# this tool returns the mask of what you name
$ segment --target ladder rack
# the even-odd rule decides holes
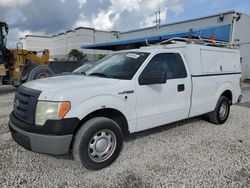
[[[166,45],[166,48],[168,44],[172,44],[178,42],[184,42],[188,44],[197,44],[201,45],[210,46],[226,48],[234,49],[239,48],[239,44],[233,44],[225,42],[212,40],[208,39],[198,38],[199,39],[190,38],[186,38],[174,37],[160,42],[156,44],[149,44],[146,40],[147,45],[151,46]]]

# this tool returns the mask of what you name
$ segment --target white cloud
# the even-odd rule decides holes
[[[166,3],[168,3],[168,0],[158,0],[152,1],[148,0],[150,1],[146,1],[144,5],[144,9],[148,11],[155,11],[160,8],[162,8],[166,6]]]
[[[155,19],[155,16],[154,15],[146,17],[146,19],[140,22],[140,27],[147,27],[152,26],[153,23]]]
[[[38,35],[43,36],[46,34],[42,32],[33,32],[29,30],[21,30],[17,28],[13,28],[11,29],[10,29],[7,38],[8,36],[7,46],[10,48],[14,48],[16,47],[16,43],[21,40],[19,39],[22,38],[26,36],[27,35]]]
[[[176,13],[177,14],[178,14],[184,11],[183,4],[179,3],[172,3],[174,4],[170,4],[168,8],[170,8],[168,9]]]
[[[58,0],[54,1],[48,0],[0,0],[0,17],[8,21],[10,27],[9,44],[11,43],[15,46],[13,41],[18,41],[20,37],[23,37],[28,34],[40,35],[44,34],[48,35],[64,31],[73,27],[93,27],[97,29],[108,30],[118,30],[122,31],[141,28],[143,27],[154,26],[153,21],[155,18],[154,12],[160,8],[161,8],[161,22],[162,24],[166,23],[167,17],[167,13],[171,12],[177,15],[183,11],[183,4],[184,0],[90,0]],[[192,1],[199,1],[197,0],[189,0]]]
[[[75,27],[82,27],[80,26],[87,27],[92,27],[96,29],[108,30],[112,28],[115,22],[119,17],[119,15],[114,13],[111,11],[101,11],[98,15],[94,16],[91,20],[87,20],[83,14],[80,14],[80,18],[76,23],[74,26]]]
[[[97,29],[99,29],[108,30],[112,28],[114,24],[117,20],[119,18],[119,14],[115,13],[111,10],[110,11],[104,12],[100,12],[97,16],[97,17],[93,19],[93,26]]]
[[[31,2],[31,0],[0,0],[0,7],[9,8],[14,7],[18,7],[23,6]]]
[[[165,23],[168,11],[174,12],[176,14],[180,14],[183,10],[183,4],[181,0],[153,0],[155,1],[149,0],[111,0],[111,5],[106,10],[102,10],[99,12],[91,16],[87,17],[83,14],[80,15],[75,25],[76,26],[84,26],[93,27],[98,29],[109,30],[114,29],[114,27],[118,22],[125,28],[127,23],[130,29],[132,24],[135,28],[152,26],[155,19],[154,12],[160,8],[161,10],[161,23]],[[130,17],[125,17],[122,15],[126,13]],[[129,23],[128,20],[132,20],[134,21]]]
[[[87,1],[88,0],[78,0],[80,10],[82,8]]]
[[[82,27],[80,26],[85,27],[93,27],[93,23],[87,20],[83,14],[81,14],[80,13],[79,18],[75,24],[74,27]]]
[[[29,30],[25,30],[23,31],[17,30],[17,36],[18,38],[22,38],[26,36],[27,35],[44,35],[44,33],[42,32],[33,32]]]
[[[135,11],[133,10],[138,10],[140,7],[141,0],[111,0],[111,4],[112,4],[110,8],[113,11],[117,12],[121,12],[126,10],[130,12]]]

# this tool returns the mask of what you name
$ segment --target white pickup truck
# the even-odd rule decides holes
[[[34,81],[23,84],[16,91],[14,102],[14,108],[10,116],[9,126],[13,137],[16,142],[25,148],[35,152],[59,155],[66,154],[72,149],[74,158],[87,168],[97,170],[105,167],[113,162],[120,153],[123,143],[123,136],[127,133],[132,133],[152,128],[199,115],[206,115],[208,120],[215,124],[222,124],[227,120],[230,110],[230,105],[241,101],[240,79],[241,75],[240,55],[238,49],[202,45],[193,43],[178,42],[173,44],[117,52],[105,58],[85,73],[53,77]]]

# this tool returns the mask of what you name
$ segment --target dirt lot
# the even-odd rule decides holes
[[[191,119],[158,128],[131,135],[126,139],[123,150],[117,161],[109,167],[99,171],[89,171],[75,163],[71,155],[57,157],[30,152],[17,145],[12,139],[7,126],[8,120],[8,116],[12,108],[12,104],[14,93],[5,88],[5,92],[0,92],[0,187],[11,187],[15,186],[26,187],[137,187],[150,187],[154,186],[159,187],[167,186],[176,187],[191,187],[195,186],[204,187],[250,187],[250,108],[238,106],[233,106],[227,123],[220,125],[214,125],[206,122],[198,118]]]

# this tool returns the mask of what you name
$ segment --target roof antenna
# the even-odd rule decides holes
[[[161,22],[160,13],[161,15],[161,10],[159,7],[158,11],[153,12],[155,13],[155,20],[152,22],[156,24],[156,29],[159,30]]]

